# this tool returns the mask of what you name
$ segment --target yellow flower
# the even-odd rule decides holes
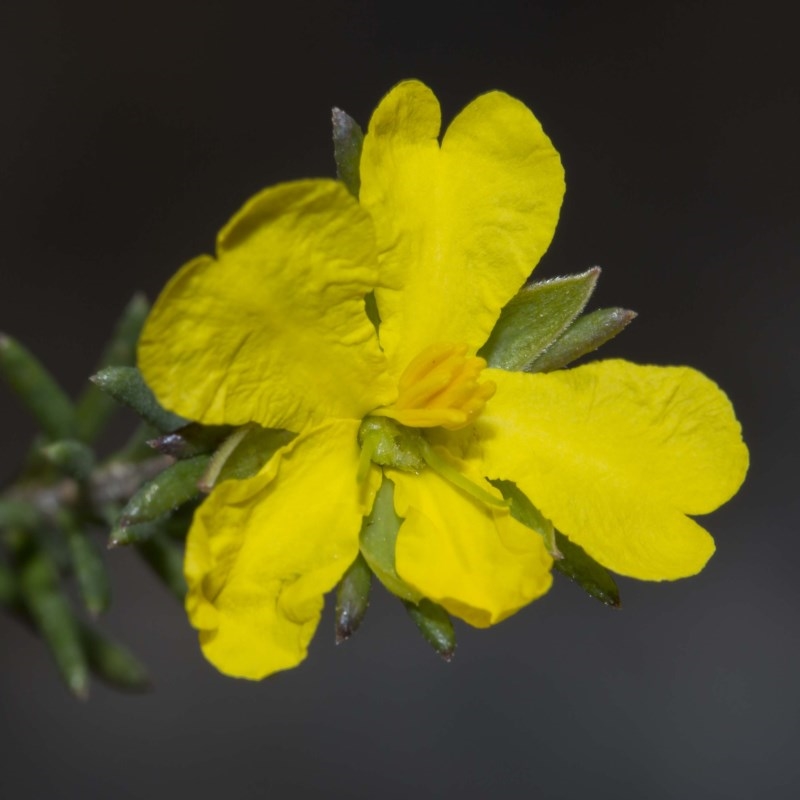
[[[612,571],[646,580],[674,579],[699,572],[715,548],[708,533],[687,516],[710,512],[735,494],[747,469],[747,453],[730,403],[714,383],[692,369],[637,366],[617,359],[541,375],[490,369],[475,355],[552,240],[564,190],[560,158],[529,109],[500,91],[481,95],[457,116],[440,142],[440,107],[428,87],[410,80],[395,87],[378,105],[364,141],[358,202],[335,180],[308,180],[277,185],[253,197],[219,233],[216,258],[203,255],[183,267],[163,291],[146,325],[138,351],[142,373],[165,408],[205,424],[256,424],[297,433],[253,478],[220,482],[197,513],[186,543],[187,609],[207,658],[225,673],[255,679],[300,663],[319,621],[324,595],[334,587],[359,553],[359,532],[383,480],[393,482],[395,511],[403,521],[396,542],[396,570],[404,585],[476,627],[494,624],[548,591],[551,561],[542,539],[512,517],[489,479],[513,481],[558,529]],[[370,416],[418,429],[430,456],[448,468],[414,472],[361,461],[358,430]],[[380,316],[379,333],[365,314],[365,296],[373,290]]]

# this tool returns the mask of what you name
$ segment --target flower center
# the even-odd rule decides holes
[[[486,403],[495,394],[496,386],[491,380],[480,383],[478,379],[486,364],[485,359],[476,356],[466,357],[469,347],[464,344],[440,343],[427,347],[408,364],[399,381],[399,395],[394,404],[374,410],[371,415],[389,417],[408,427],[415,428],[442,427],[453,430],[465,427],[481,414]]]

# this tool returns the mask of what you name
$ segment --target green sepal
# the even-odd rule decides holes
[[[614,579],[606,569],[591,558],[585,551],[554,528],[552,523],[513,482],[502,480],[489,480],[491,484],[498,488],[510,504],[509,509],[513,518],[542,536],[546,548],[554,560],[554,567],[580,585],[587,593],[608,605],[618,607],[620,604],[619,593]]]
[[[150,481],[146,483],[134,494],[121,511],[117,524],[111,534],[110,546],[131,543],[126,534],[126,528],[140,523],[153,521],[173,511],[200,494],[198,484],[206,469],[211,458],[207,455],[202,455],[172,464]]]
[[[164,516],[153,522],[133,524],[116,534],[123,537],[125,541],[109,542],[109,548],[119,545],[134,545],[145,541],[157,535],[164,535],[171,539],[184,541],[193,520],[194,513],[201,503],[201,498],[198,497],[185,503],[173,513]],[[114,520],[118,519],[119,514],[117,510],[113,516]]]
[[[576,359],[593,351],[622,332],[637,315],[634,311],[618,308],[611,308],[597,310],[579,318],[543,353],[528,366],[526,372],[547,372],[563,368]]]
[[[141,556],[176,598],[183,604],[187,591],[187,587],[183,571],[183,550],[162,533],[158,533],[146,540],[135,545]]]
[[[145,667],[127,649],[103,636],[86,625],[79,624],[80,637],[90,669],[96,676],[117,689],[135,692],[147,691],[151,686],[151,682]]]
[[[92,449],[82,442],[74,439],[67,439],[54,442],[41,448],[41,452],[45,459],[60,471],[80,481],[84,481],[88,479],[95,465],[95,457]]]
[[[51,440],[75,438],[77,431],[77,424],[74,406],[68,396],[41,363],[25,348],[15,340],[8,336],[0,333],[0,374],[7,382]]]
[[[110,605],[111,591],[110,582],[98,547],[70,514],[62,512],[57,519],[66,538],[72,567],[84,605],[91,616],[96,616],[105,611]]]
[[[105,349],[97,366],[98,371],[110,366],[131,366],[135,364],[137,342],[149,310],[149,303],[143,294],[136,294],[127,305],[120,318],[110,341]],[[81,395],[77,403],[76,412],[78,435],[81,440],[91,442],[100,434],[111,415],[117,407],[112,398],[93,384],[90,384]]]
[[[394,484],[385,478],[376,495],[371,514],[365,519],[360,535],[360,549],[371,570],[387,590],[401,599],[416,603],[423,599],[421,595],[402,581],[396,573],[395,551],[397,535],[401,522],[394,509]]]
[[[563,277],[527,285],[502,309],[500,316],[487,341],[478,354],[486,359],[488,366],[512,371],[525,369],[562,334],[584,308],[595,288],[600,270],[596,267],[581,274]]]
[[[59,590],[56,569],[47,557],[40,551],[31,551],[25,556],[19,571],[19,589],[23,606],[49,648],[61,675],[70,691],[80,699],[87,699],[89,688],[89,665],[81,640],[80,629],[67,600]]]
[[[578,584],[591,596],[610,606],[617,608],[621,606],[620,594],[614,579],[607,569],[595,561],[578,545],[570,541],[566,536],[556,530],[556,543],[563,557],[553,563],[556,569]]]
[[[560,559],[562,555],[557,545],[555,532],[552,522],[546,517],[541,512],[517,486],[514,482],[503,480],[488,480],[492,485],[499,489],[504,498],[509,502],[509,510],[513,518],[541,536],[547,550],[554,559]]]
[[[146,421],[162,432],[171,432],[186,425],[186,420],[164,409],[158,402],[150,389],[145,382],[138,368],[130,366],[108,367],[91,376],[90,381],[116,400],[130,407]]]
[[[362,422],[359,428],[357,439],[362,452],[362,461],[359,472],[359,480],[363,480],[370,462],[383,466],[417,474],[425,468],[426,464],[421,447],[422,438],[419,431],[406,428],[388,417],[368,416]]]
[[[211,486],[226,480],[242,480],[253,476],[259,472],[278,450],[286,446],[296,437],[295,433],[282,429],[269,429],[253,424],[247,426],[247,432],[238,440],[230,453],[225,457],[217,476]],[[212,460],[218,457],[215,452]]]
[[[364,557],[360,553],[342,578],[337,589],[335,612],[335,637],[337,645],[349,638],[360,626],[366,614],[369,604],[372,573]]]
[[[407,601],[403,601],[406,610],[425,639],[442,658],[447,662],[451,661],[455,653],[456,645],[456,637],[454,628],[451,618],[444,608],[424,597],[418,604]]]
[[[332,108],[332,120],[334,151],[338,179],[342,181],[354,197],[358,197],[360,189],[360,161],[364,136],[361,128],[356,121],[341,109]]]
[[[171,456],[177,459],[184,459],[211,452],[217,449],[235,430],[234,426],[224,425],[205,426],[199,423],[191,423],[171,433],[164,434],[149,441],[150,447],[160,453]]]

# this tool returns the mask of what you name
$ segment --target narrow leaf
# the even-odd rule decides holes
[[[335,635],[337,644],[346,640],[359,628],[365,616],[369,603],[372,574],[367,563],[360,553],[340,582],[337,591],[335,614]]]
[[[200,503],[196,498],[184,504],[174,512],[153,522],[133,524],[123,529],[114,529],[109,546],[139,544],[157,535],[164,535],[171,539],[184,540],[192,521],[194,513]]]
[[[94,453],[88,446],[75,439],[68,439],[54,442],[40,449],[45,459],[64,473],[80,481],[88,480],[95,463]]]
[[[0,375],[5,379],[37,421],[49,438],[54,439],[74,438],[77,428],[75,411],[71,401],[55,380],[39,361],[20,344],[10,337],[0,334]]]
[[[487,359],[488,366],[508,370],[520,370],[525,368],[555,341],[584,308],[594,290],[600,271],[598,267],[583,273],[531,284],[524,287],[503,309],[489,338],[478,354]]]
[[[131,366],[135,365],[136,347],[140,333],[149,310],[149,305],[143,294],[136,294],[125,308],[112,336],[98,364],[98,370],[111,366]],[[117,407],[112,398],[95,385],[91,383],[81,395],[77,404],[77,422],[79,438],[84,441],[91,442],[98,436],[113,412]]]
[[[387,590],[401,598],[416,603],[421,599],[421,595],[403,582],[397,574],[395,556],[396,540],[401,521],[395,512],[393,500],[394,486],[390,480],[384,479],[375,499],[371,515],[365,519],[360,536],[360,550],[372,571]]]
[[[579,546],[557,531],[556,536],[556,543],[563,556],[560,560],[554,562],[555,568],[572,580],[576,582],[591,596],[610,606],[617,608],[621,605],[619,590],[611,574],[602,566],[595,561]]]
[[[125,648],[109,640],[87,626],[80,624],[80,638],[91,670],[101,679],[118,689],[136,692],[144,691],[150,688],[151,683],[145,667]]]
[[[429,600],[424,598],[417,604],[407,601],[402,601],[409,615],[425,639],[442,658],[447,662],[451,661],[455,653],[456,643],[456,636],[452,621],[445,609]]]
[[[199,495],[198,482],[205,471],[209,462],[209,456],[202,455],[173,464],[139,489],[123,508],[116,529],[112,532],[111,545],[127,544],[126,528],[140,523],[153,521],[170,512]]]
[[[337,170],[337,176],[345,185],[354,197],[358,197],[360,189],[360,161],[363,142],[363,133],[358,123],[345,112],[337,108],[332,108],[332,117],[334,153]]]
[[[146,384],[138,368],[129,366],[124,367],[107,367],[89,378],[93,383],[116,400],[130,407],[146,421],[162,432],[171,432],[186,425],[187,421],[161,407],[151,390]]]
[[[88,612],[94,617],[108,609],[111,595],[110,582],[99,549],[96,545],[71,515],[63,513],[59,517],[59,522],[66,537],[73,569],[83,602]]]
[[[117,688],[132,691],[141,691],[149,688],[149,679],[144,668],[133,655],[123,647],[107,639],[78,620],[77,625],[81,644],[89,667],[98,677]],[[18,616],[21,622],[35,628],[33,620],[23,603],[19,582],[9,567],[0,562],[0,605]]]
[[[526,370],[532,372],[547,372],[562,368],[582,356],[593,351],[622,332],[625,328],[636,316],[635,312],[619,308],[597,310],[577,319],[550,348],[529,364]]]
[[[83,700],[88,696],[89,682],[89,670],[87,658],[82,645],[79,628],[67,601],[58,588],[55,568],[41,552],[34,552],[28,556],[20,571],[19,582],[21,596],[24,606],[49,648],[63,679],[73,694]]]

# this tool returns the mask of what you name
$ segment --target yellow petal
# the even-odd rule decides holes
[[[383,374],[385,362],[364,307],[364,295],[373,288],[378,275],[372,222],[338,181],[310,180],[274,186],[251,199],[219,234],[217,260],[204,256],[189,263],[172,279],[156,303],[144,329],[139,349],[139,364],[146,380],[164,406],[182,416],[209,424],[257,422],[266,427],[282,427],[297,431],[326,417],[360,418],[369,410],[393,399],[394,391]]]
[[[399,576],[424,596],[442,605],[452,614],[477,627],[486,627],[501,621],[546,592],[551,584],[551,559],[540,536],[513,519],[507,511],[489,507],[466,495],[430,468],[417,475],[392,470],[386,472],[395,484],[395,505],[398,515],[404,519],[398,534],[396,549],[396,565]],[[468,472],[468,477],[493,494],[500,494],[478,475],[468,471],[466,463],[453,460],[453,465]]]
[[[514,480],[538,508],[564,533],[599,562],[620,574],[651,580],[672,579],[697,573],[715,550],[710,534],[684,515],[709,513],[733,496],[743,481],[749,457],[729,400],[713,382],[692,368],[638,366],[618,359],[552,373],[535,375],[488,370],[486,374],[497,383],[498,390],[475,427],[486,476]]]
[[[380,338],[396,377],[423,348],[434,342],[465,342],[476,350],[488,337],[503,305],[516,293],[547,248],[555,230],[564,189],[563,170],[557,153],[534,116],[522,103],[500,92],[491,92],[470,103],[452,123],[439,147],[440,112],[437,100],[427,87],[415,80],[399,84],[382,101],[372,117],[362,153],[360,202],[374,218],[381,262],[380,284],[376,296],[382,321]]]
[[[370,508],[376,487],[374,479],[362,490],[356,480],[359,453],[356,441],[358,422],[340,421],[303,434],[284,448],[253,478],[241,481],[231,480],[219,485],[198,511],[188,537],[185,569],[189,590],[186,607],[193,625],[200,630],[200,641],[204,654],[220,671],[233,676],[256,679],[301,663],[317,626],[323,605],[323,595],[334,587],[358,554],[358,539],[363,514]]]

